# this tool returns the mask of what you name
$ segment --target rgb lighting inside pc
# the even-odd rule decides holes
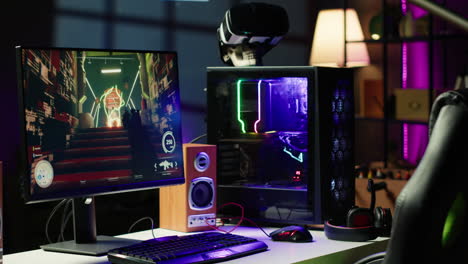
[[[236,116],[241,133],[248,134],[262,134],[271,139],[269,143],[274,143],[274,148],[279,150],[286,154],[285,157],[289,157],[299,163],[303,163],[307,152],[307,98],[308,80],[304,77],[280,77],[282,78],[260,79],[241,79],[236,82]],[[301,178],[295,173],[291,173],[291,180],[296,183],[301,182]]]

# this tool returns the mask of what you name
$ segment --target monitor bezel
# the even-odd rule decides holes
[[[154,189],[161,187],[181,184],[185,183],[184,169],[181,170],[181,176],[173,179],[158,180],[135,183],[129,183],[110,186],[104,186],[84,188],[78,188],[74,190],[68,190],[54,193],[40,194],[32,195],[30,191],[31,185],[30,173],[29,169],[27,153],[27,135],[25,127],[24,90],[24,84],[23,79],[24,75],[22,61],[22,52],[24,49],[61,50],[86,51],[118,52],[141,53],[165,53],[174,55],[177,63],[177,72],[176,76],[179,84],[179,94],[180,96],[180,83],[178,61],[179,63],[177,51],[153,50],[112,49],[84,48],[62,47],[54,47],[34,46],[24,45],[24,46],[15,46],[16,54],[17,82],[17,92],[20,136],[18,168],[19,168],[18,176],[21,193],[26,204],[44,202],[65,199],[83,197],[89,197],[113,194]],[[183,156],[182,139],[181,137],[181,143],[178,147]],[[182,126],[180,126],[178,131],[181,136]],[[183,164],[183,157],[180,158]],[[179,96],[179,106],[181,101]]]

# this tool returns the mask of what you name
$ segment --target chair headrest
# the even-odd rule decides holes
[[[429,137],[432,133],[432,131],[435,124],[439,115],[440,110],[447,105],[459,105],[461,104],[468,108],[468,91],[467,87],[462,89],[449,91],[443,93],[436,98],[432,107],[429,120]]]

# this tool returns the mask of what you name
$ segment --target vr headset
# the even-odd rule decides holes
[[[223,63],[233,66],[243,66],[262,65],[262,59],[263,55],[276,45],[289,30],[288,16],[284,8],[274,5],[262,3],[248,3],[234,6],[227,11],[220,26],[217,31],[218,35],[220,55]]]

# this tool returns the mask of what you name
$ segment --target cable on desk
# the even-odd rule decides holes
[[[135,225],[144,220],[149,220],[151,223],[151,229],[153,238],[156,238],[154,232],[154,222],[152,218],[150,217],[144,217],[136,221],[132,224],[128,230],[127,234],[128,233],[131,233],[131,231]]]
[[[244,220],[246,220],[253,224],[263,232],[267,237],[271,237],[265,230],[252,220],[248,218],[244,217]]]
[[[64,232],[66,228],[67,224],[72,216],[73,216],[73,211],[69,211],[67,215],[64,222],[61,227],[61,233],[60,235],[62,240],[60,241],[65,241],[64,234]]]
[[[199,140],[207,136],[207,134],[202,134],[204,135],[201,135],[191,140],[189,143],[194,143]]]
[[[65,241],[64,236],[64,232],[66,225],[67,221],[68,223],[67,219],[69,219],[73,213],[72,211],[73,207],[71,207],[70,212],[68,212],[70,207],[72,203],[72,199],[67,199],[64,209],[62,213],[60,229],[60,233],[58,238],[57,240],[58,242],[63,241]]]
[[[218,208],[218,211],[224,207],[230,205],[234,205],[240,208],[241,210],[241,216],[239,217],[229,217],[213,218],[209,218],[205,219],[205,223],[211,228],[221,232],[230,233],[232,232],[240,226],[244,220],[245,220],[253,224],[258,228],[268,237],[270,237],[270,235],[262,228],[256,223],[252,220],[244,216],[244,207],[241,205],[237,203],[231,202],[229,202],[222,205],[222,206]],[[218,219],[225,220],[240,219],[236,225],[230,230],[228,231],[218,228],[218,226],[210,224],[208,221],[214,219]]]
[[[64,199],[60,201],[53,209],[47,220],[45,230],[46,237],[48,241],[48,243],[53,243],[49,236],[48,231],[48,227],[53,216],[61,206],[62,206],[66,203],[68,199]]]
[[[244,207],[241,205],[237,203],[232,202],[228,202],[220,206],[217,210],[218,211],[225,207],[226,206],[230,205],[234,205],[240,208],[241,210],[241,215],[240,220],[231,230],[227,231],[220,229],[216,225],[210,225],[212,224],[208,223],[208,220],[212,220],[215,219],[216,221],[216,218],[207,218],[205,219],[205,223],[211,228],[222,232],[229,233],[233,232],[233,231],[239,227],[242,222],[244,218]],[[220,219],[224,219],[222,218],[217,218]],[[223,218],[226,219],[230,219],[228,218]]]

